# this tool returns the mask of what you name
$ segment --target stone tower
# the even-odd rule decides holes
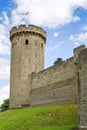
[[[32,86],[31,85],[31,74],[37,72],[38,72],[44,69],[44,45],[46,41],[46,32],[41,28],[33,25],[29,25],[27,28],[25,25],[21,25],[17,28],[18,27],[14,27],[10,32],[10,39],[12,44],[11,51],[11,73],[10,90],[10,108],[19,108],[25,106],[29,106],[30,102],[29,97],[29,95],[31,91]]]

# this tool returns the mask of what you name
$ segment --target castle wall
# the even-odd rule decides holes
[[[57,65],[55,65],[38,73],[34,73],[32,76],[32,84],[31,101],[31,106],[46,105],[64,104],[69,103],[76,103],[77,97],[77,80],[76,69],[76,65],[74,63],[74,59],[73,57],[67,60],[67,61]]]
[[[85,49],[84,50],[80,52],[78,60],[78,72],[79,76],[78,89],[78,113],[79,117],[78,115],[79,119],[79,129],[82,130],[87,130],[87,48]]]

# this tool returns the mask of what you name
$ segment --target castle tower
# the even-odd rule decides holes
[[[38,72],[44,69],[44,45],[46,41],[46,32],[41,28],[33,25],[29,25],[27,28],[25,25],[21,25],[17,28],[18,27],[14,27],[10,32],[10,39],[12,44],[11,51],[11,73],[10,90],[10,108],[19,108],[25,106],[29,106],[29,94],[31,91],[31,74],[35,72]]]

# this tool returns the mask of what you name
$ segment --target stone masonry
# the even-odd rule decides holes
[[[78,104],[78,121],[79,129],[82,130],[86,130],[87,128],[87,49],[85,45],[82,45],[74,49],[73,53],[73,57],[70,58],[58,64],[48,68],[44,70],[44,47],[46,40],[46,33],[42,28],[32,25],[27,26],[23,25],[18,26],[20,27],[14,27],[10,32],[10,39],[12,43],[11,54],[11,70],[10,91],[10,108],[21,108],[27,106],[31,106],[31,107],[35,106],[48,105],[71,104],[79,103]]]
[[[86,48],[80,52],[78,60],[78,72],[79,76],[78,89],[78,105],[79,111],[78,109],[79,119],[79,126],[80,130],[87,130],[87,48]]]
[[[25,25],[21,25],[17,28],[15,27],[11,30],[10,35],[10,39],[12,43],[11,56],[11,81],[10,98],[10,108],[14,108],[24,106],[28,106],[30,105],[29,100],[30,102],[29,95],[31,91],[31,74],[35,72],[38,72],[44,69],[44,46],[46,39],[46,32],[41,28],[36,26],[30,25],[27,28]]]

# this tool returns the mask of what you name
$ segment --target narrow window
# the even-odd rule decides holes
[[[29,41],[27,40],[25,40],[25,45],[28,45],[29,43]]]
[[[43,49],[43,44],[41,42],[41,49]]]

